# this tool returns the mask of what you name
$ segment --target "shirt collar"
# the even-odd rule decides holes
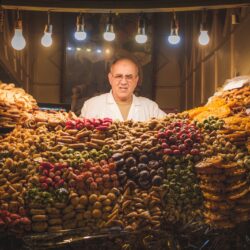
[[[112,94],[112,90],[111,89],[107,96],[107,103],[110,104],[114,104],[116,103]],[[142,105],[141,104],[138,97],[133,94],[133,98],[132,105],[138,106]]]

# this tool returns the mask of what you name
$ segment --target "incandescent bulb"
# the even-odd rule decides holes
[[[85,40],[87,36],[86,32],[82,31],[76,31],[74,34],[75,39],[81,41]]]
[[[142,44],[146,43],[148,38],[147,35],[143,34],[137,34],[135,37],[136,42],[140,44]]]
[[[136,36],[135,37],[136,42],[140,44],[143,44],[147,42],[148,38],[145,31],[146,29],[146,25],[144,16],[141,14],[138,21],[138,31]]]
[[[108,32],[104,32],[103,37],[106,41],[113,41],[115,38],[115,33],[113,32],[106,31]]]
[[[52,44],[52,33],[48,32],[44,32],[44,35],[41,40],[41,44],[45,47],[50,47]]]
[[[20,50],[24,49],[25,45],[26,47],[26,42],[24,38],[22,33],[22,29],[17,28],[16,30],[15,28],[15,32],[13,37],[11,41],[11,43],[12,47],[16,50]]]
[[[171,35],[167,37],[169,38],[168,39],[169,43],[174,45],[179,43],[180,41],[181,40],[179,35]]]
[[[200,33],[198,40],[199,44],[204,46],[208,44],[210,40],[208,33],[209,32],[205,30],[201,30]]]

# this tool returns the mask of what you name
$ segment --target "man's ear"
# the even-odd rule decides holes
[[[139,83],[139,75],[137,75],[135,79],[136,79],[136,84],[138,87]]]
[[[112,81],[112,75],[110,71],[108,74],[108,78],[110,85]]]

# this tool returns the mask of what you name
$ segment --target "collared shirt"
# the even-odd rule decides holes
[[[117,120],[124,121],[124,120],[118,106],[115,101],[113,97],[111,90],[110,92],[91,98],[85,102],[81,111],[81,117],[90,118],[112,118],[113,120]],[[143,97],[138,97],[133,94],[133,98],[132,102],[127,119],[127,120],[142,121],[146,121],[153,117],[157,118],[161,118],[166,115],[158,106],[155,102],[147,98]]]

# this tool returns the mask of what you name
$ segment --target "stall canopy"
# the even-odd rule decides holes
[[[85,12],[103,13],[111,11],[115,12],[124,13],[135,13],[139,11],[148,12],[164,12],[173,11],[173,9],[180,11],[207,9],[211,9],[243,7],[249,5],[249,0],[237,0],[233,1],[229,0],[184,0],[128,0],[124,1],[112,0],[93,0],[89,1],[85,0],[53,0],[55,1],[47,0],[0,0],[0,4],[3,9],[17,9],[23,10],[44,11],[53,9],[53,11],[70,12],[79,12],[79,10]]]

